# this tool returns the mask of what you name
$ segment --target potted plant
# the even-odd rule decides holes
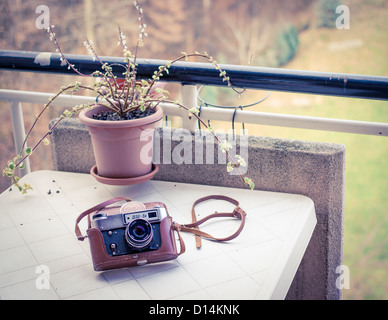
[[[138,14],[140,30],[137,41],[134,55],[129,51],[125,36],[119,26],[119,44],[123,50],[124,61],[122,77],[118,78],[113,72],[112,66],[101,61],[94,49],[92,41],[86,40],[84,44],[92,58],[100,62],[102,68],[89,75],[83,74],[67,60],[58,42],[52,25],[47,30],[51,40],[55,43],[62,62],[75,71],[78,75],[96,77],[97,81],[92,86],[84,85],[78,82],[61,88],[55,96],[45,105],[28,132],[20,153],[7,163],[7,167],[3,171],[3,175],[11,178],[14,185],[25,194],[32,187],[27,184],[21,185],[15,173],[16,169],[23,168],[23,162],[41,144],[49,144],[48,138],[52,131],[64,118],[79,114],[80,121],[87,125],[92,138],[93,148],[96,160],[96,166],[91,169],[91,174],[101,182],[111,184],[130,184],[139,183],[152,178],[158,168],[151,163],[149,154],[144,155],[144,150],[151,150],[154,128],[162,121],[163,113],[159,103],[165,102],[174,103],[177,107],[186,109],[189,117],[195,116],[207,130],[212,132],[221,149],[227,154],[229,161],[227,167],[228,173],[246,164],[240,156],[232,157],[228,151],[232,146],[227,142],[219,140],[214,130],[200,118],[198,108],[189,108],[180,103],[168,100],[168,93],[160,84],[159,80],[163,75],[168,73],[172,64],[182,60],[187,60],[191,57],[198,57],[208,60],[220,73],[220,77],[233,89],[230,79],[217,63],[209,54],[196,52],[191,54],[183,52],[178,58],[159,67],[148,81],[137,79],[137,57],[139,48],[143,46],[143,39],[147,37],[146,26],[143,21],[143,11],[135,0],[134,5]],[[98,103],[91,105],[77,105],[70,110],[66,110],[47,133],[42,137],[34,147],[25,148],[27,141],[41,116],[61,94],[67,93],[74,94],[82,90],[90,91],[97,96]],[[255,186],[252,180],[239,174],[243,180],[252,190]]]

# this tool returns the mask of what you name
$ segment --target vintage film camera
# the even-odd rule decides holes
[[[160,202],[142,203],[119,197],[108,200],[80,214],[76,220],[75,231],[78,240],[82,241],[87,237],[89,241],[94,270],[101,271],[142,265],[174,259],[185,252],[185,245],[179,231],[194,233],[197,239],[202,237],[218,241],[229,241],[238,236],[244,227],[246,214],[239,206],[237,201],[225,196],[214,195],[199,199],[194,204],[192,210],[193,223],[181,225],[173,221],[164,204]],[[241,220],[240,225],[235,233],[225,238],[216,238],[200,230],[198,226],[210,219],[217,217],[229,217]],[[237,205],[231,213],[215,213],[196,221],[194,207],[199,203],[211,199],[225,200]],[[87,236],[83,236],[79,227],[80,220],[88,216]],[[122,201],[126,203],[119,205],[112,206]],[[197,241],[197,247],[200,247],[200,241]]]
[[[165,208],[159,206],[154,208],[142,211],[127,213],[123,213],[112,215],[108,215],[102,211],[92,216],[91,226],[101,231],[104,240],[105,248],[108,254],[112,256],[124,255],[157,250],[161,247],[161,238],[160,225],[162,220],[168,216]]]
[[[142,204],[139,211],[139,203],[129,201],[121,205],[112,205],[124,200],[130,200],[121,198],[114,198],[98,205],[86,211],[79,216],[76,222],[76,234],[79,240],[89,239],[91,253],[94,269],[98,271],[135,266],[174,259],[182,252],[182,246],[179,253],[175,238],[172,218],[168,214],[166,206],[162,203],[157,202]],[[89,217],[87,233],[86,237],[82,236],[78,224],[85,216]]]

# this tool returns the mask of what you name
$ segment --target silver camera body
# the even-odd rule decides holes
[[[102,211],[92,216],[91,226],[99,230],[103,236],[106,252],[111,256],[117,256],[157,250],[161,247],[162,237],[160,227],[161,221],[168,216],[165,208],[157,206],[150,209],[133,212],[108,215]]]

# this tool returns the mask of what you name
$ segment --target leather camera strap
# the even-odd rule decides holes
[[[237,237],[241,232],[245,224],[246,212],[239,207],[239,202],[229,197],[220,195],[212,195],[201,198],[194,202],[192,209],[192,224],[179,224],[174,222],[172,227],[178,234],[181,249],[179,255],[185,252],[185,246],[183,240],[178,232],[180,231],[193,233],[196,238],[196,244],[197,248],[201,248],[201,237],[207,238],[211,240],[222,241],[228,241]],[[241,221],[239,228],[232,235],[222,238],[218,238],[200,230],[198,226],[212,218],[229,217],[240,219]],[[197,221],[195,210],[195,206],[207,200],[222,200],[230,202],[236,206],[232,213],[220,213],[216,212],[205,217]],[[130,198],[116,197],[101,203],[81,213],[76,220],[75,231],[78,240],[83,241],[87,237],[82,235],[79,226],[79,222],[85,217],[94,212],[99,211],[110,205],[120,201],[132,201]],[[89,222],[89,228],[91,227]]]
[[[233,239],[237,237],[241,232],[244,227],[246,214],[244,210],[239,207],[239,202],[229,197],[220,195],[211,195],[199,199],[195,201],[192,207],[192,224],[185,224],[181,225],[177,223],[174,223],[175,229],[179,231],[189,232],[194,234],[196,238],[196,244],[197,248],[201,248],[201,237],[207,238],[211,240],[222,241],[228,241]],[[236,232],[231,235],[227,237],[222,238],[218,238],[200,230],[198,226],[212,218],[218,218],[221,217],[233,217],[241,220],[240,225]],[[195,206],[207,200],[222,200],[230,202],[236,206],[232,213],[220,213],[216,212],[201,219],[197,221],[195,210]]]
[[[128,198],[118,197],[116,197],[101,203],[91,208],[80,214],[76,220],[75,231],[75,233],[79,241],[85,241],[83,240],[87,237],[83,236],[79,228],[79,222],[86,216],[94,212],[101,210],[110,205],[123,200],[128,202],[133,200]],[[91,227],[89,222],[89,228]]]

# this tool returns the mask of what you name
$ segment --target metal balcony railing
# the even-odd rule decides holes
[[[234,86],[240,88],[324,95],[351,98],[382,100],[388,100],[388,77],[369,76],[345,74],[301,71],[271,68],[222,65],[222,69],[228,73]],[[205,120],[231,121],[245,123],[351,133],[384,136],[388,136],[388,123],[381,123],[287,115],[248,111],[214,108],[203,108],[200,116]],[[178,82],[182,84],[182,99],[184,104],[189,107],[198,106],[197,85],[225,86],[225,83],[211,64],[179,62],[171,66],[169,74],[163,76],[163,81],[170,82]],[[61,65],[59,54],[50,53],[15,51],[0,51],[0,70],[39,72],[76,75],[73,70]],[[44,104],[54,94],[0,89],[0,99],[10,103],[16,151],[19,152],[25,137],[24,123],[21,103],[26,102]],[[84,74],[89,74],[101,68],[99,61],[92,61],[91,57],[82,55],[66,55],[68,61]],[[167,61],[138,59],[138,78],[150,79],[160,65],[165,65]],[[174,105],[164,104],[163,109],[166,115],[182,117],[184,128],[195,129],[197,121],[187,119],[185,112]],[[65,106],[93,102],[96,98],[89,97],[62,95],[54,104]],[[100,57],[102,61],[113,65],[113,71],[118,77],[122,77],[122,67],[117,66],[125,64],[124,59],[116,57]],[[30,172],[30,166],[27,160],[23,174]]]

